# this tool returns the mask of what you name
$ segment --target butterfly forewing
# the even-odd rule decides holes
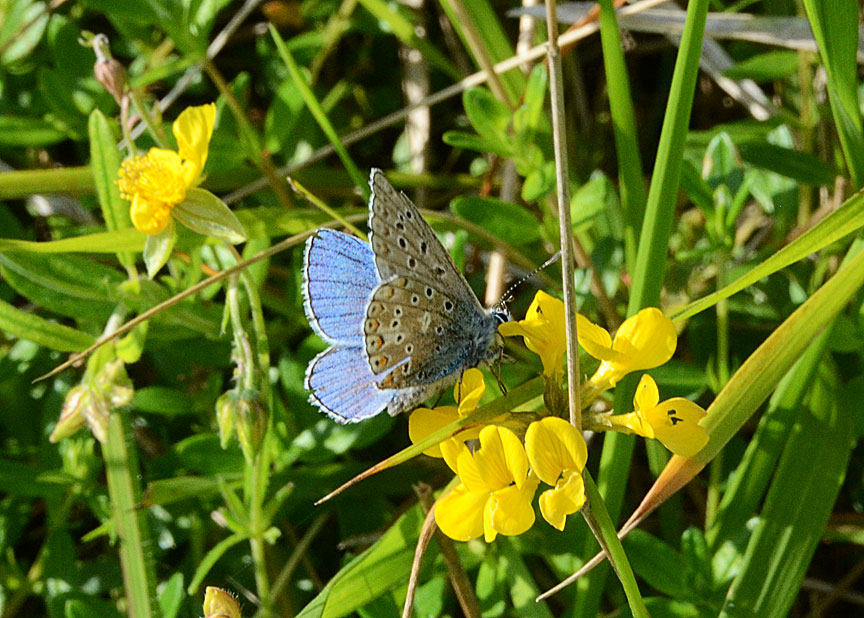
[[[372,169],[370,183],[372,194],[370,205],[369,225],[371,230],[370,239],[380,279],[385,282],[396,276],[405,276],[424,281],[437,282],[441,288],[450,291],[457,299],[474,306],[477,311],[483,311],[482,307],[441,242],[413,204],[404,194],[395,190],[381,171]]]

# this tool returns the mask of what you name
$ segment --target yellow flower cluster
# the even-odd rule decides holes
[[[532,501],[541,481],[551,487],[539,496],[540,512],[547,523],[563,531],[567,515],[580,511],[585,501],[582,473],[588,456],[584,437],[568,422],[545,411],[546,416],[529,424],[523,435],[504,425],[516,415],[503,415],[485,426],[468,426],[425,452],[428,456],[443,457],[460,481],[453,490],[438,500],[435,510],[436,521],[443,532],[455,540],[465,541],[482,536],[489,543],[499,535],[519,535],[531,528],[535,518]],[[577,314],[578,340],[584,351],[601,362],[596,372],[585,384],[583,408],[601,393],[615,386],[626,374],[659,366],[671,359],[678,340],[673,323],[656,308],[646,308],[624,322],[613,338],[608,331]],[[700,423],[706,412],[694,403],[679,397],[661,402],[656,382],[646,373],[638,385],[632,413],[613,415],[605,414],[591,422],[594,429],[634,433],[647,438],[656,438],[677,455],[692,456],[705,446],[709,438]],[[526,346],[540,356],[547,381],[561,382],[566,344],[564,306],[561,301],[540,290],[522,321],[501,324],[498,331],[505,336],[523,336]],[[468,369],[453,393],[458,405],[416,409],[409,420],[409,436],[415,444],[445,426],[471,415],[486,391],[481,371]]]

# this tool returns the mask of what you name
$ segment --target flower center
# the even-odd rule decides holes
[[[119,172],[119,179],[117,183],[124,199],[132,201],[136,194],[148,202],[160,202],[171,207],[183,201],[186,197],[187,185],[177,166],[165,165],[161,161],[149,156],[138,156],[124,162]]]

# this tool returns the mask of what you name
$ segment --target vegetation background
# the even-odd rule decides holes
[[[453,475],[440,461],[420,456],[363,481],[319,507],[314,502],[358,473],[409,445],[404,416],[340,427],[307,405],[302,372],[323,345],[305,324],[299,287],[304,234],[334,219],[305,198],[314,196],[359,224],[365,220],[365,169],[378,166],[423,209],[476,289],[496,301],[505,282],[542,263],[558,249],[551,125],[544,69],[542,50],[491,80],[474,74],[546,40],[545,23],[509,14],[518,3],[465,0],[386,2],[380,0],[143,0],[1,0],[0,5],[0,349],[0,610],[3,616],[199,616],[204,585],[237,591],[246,616],[399,616],[423,516],[413,483],[442,488]],[[601,1],[562,54],[573,234],[582,250],[575,282],[580,312],[611,329],[643,306],[661,306],[681,329],[676,359],[653,373],[665,395],[684,395],[709,408],[709,446],[691,460],[671,459],[661,446],[614,434],[592,436],[588,467],[614,520],[622,523],[650,490],[674,494],[623,543],[651,616],[841,616],[862,612],[864,470],[858,441],[864,431],[864,308],[860,291],[864,272],[855,231],[864,223],[864,138],[859,61],[864,57],[857,4],[846,0],[692,0],[647,22],[638,20],[639,1],[614,18],[610,0]],[[133,125],[147,109],[164,132],[185,107],[216,101],[219,116],[202,186],[228,202],[247,230],[246,259],[288,237],[290,248],[250,267],[240,290],[217,282],[172,305],[90,362],[41,381],[33,381],[116,326],[235,263],[235,256],[215,240],[183,230],[168,265],[151,281],[139,272],[144,236],[130,228],[113,181],[121,159],[118,103],[97,79],[86,33],[104,33],[127,77]],[[454,545],[485,617],[639,615],[606,564],[543,603],[533,599],[595,555],[598,545],[580,517],[572,515],[563,534],[539,523],[524,536]],[[268,384],[266,455],[247,460],[235,439],[222,448],[215,408],[238,371],[223,316],[231,293],[239,297]],[[114,393],[122,404],[103,409],[106,435],[101,442],[86,428],[54,444],[49,440],[70,390],[80,385],[88,392]],[[461,615],[435,541],[423,560],[414,608],[418,616]],[[502,379],[513,388],[539,373],[538,360],[515,345]],[[560,295],[558,266],[517,289],[511,311],[521,317],[536,285]],[[629,382],[607,404],[628,412],[635,383]],[[118,357],[129,376],[99,373]],[[154,144],[151,134],[134,129],[140,151]],[[747,27],[716,16],[758,15]],[[264,314],[249,316],[249,296],[258,297]],[[286,174],[306,188],[307,195],[291,191]]]

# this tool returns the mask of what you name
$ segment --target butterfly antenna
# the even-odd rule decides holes
[[[561,255],[561,251],[559,250],[541,265],[536,268],[528,274],[524,276],[510,285],[499,300],[494,306],[494,308],[506,308],[506,304],[512,299],[512,293],[515,289],[526,281],[533,277],[538,273],[560,259]]]

